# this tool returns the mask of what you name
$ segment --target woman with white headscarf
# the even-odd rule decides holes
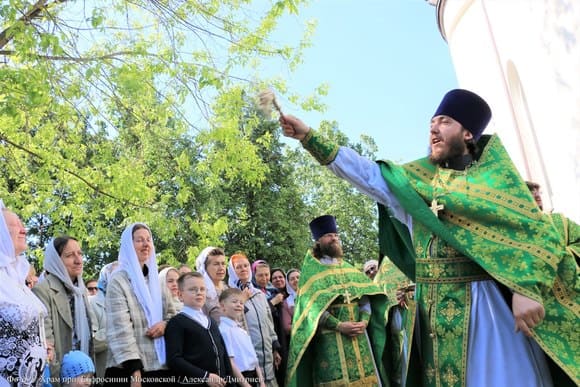
[[[144,223],[134,223],[125,228],[122,234],[118,261],[119,267],[110,280],[106,292],[107,335],[109,346],[105,376],[108,380],[107,385],[114,386],[129,386],[154,385],[162,379],[172,376],[165,365],[166,361],[164,335],[167,322],[176,312],[170,302],[163,303],[159,281],[155,250],[150,229]]]
[[[178,285],[177,281],[180,275],[177,269],[170,266],[165,268],[160,271],[158,276],[162,294],[162,299],[164,303],[168,300],[172,303],[176,312],[180,312],[183,307],[183,303],[180,301],[178,293]]]
[[[289,295],[286,299],[289,308],[293,316],[296,296],[297,298],[299,279],[301,274],[299,269],[293,268],[287,271],[286,278],[286,290]]]
[[[202,250],[196,259],[196,270],[203,275],[206,287],[206,302],[203,308],[204,313],[219,323],[222,314],[219,302],[219,297],[223,290],[228,288],[224,281],[226,274],[226,258],[223,249],[210,246]]]
[[[33,386],[42,386],[42,375],[47,359],[47,351],[44,333],[44,318],[46,314],[46,309],[42,303],[25,284],[30,265],[22,254],[26,249],[26,230],[17,215],[4,207],[0,199],[0,350],[0,387],[15,385],[18,380],[22,385]]]
[[[118,268],[118,260],[105,265],[101,268],[97,284],[97,294],[93,296],[89,296],[89,302],[92,308],[95,318],[93,326],[95,333],[94,332],[95,346],[95,360],[96,376],[103,379],[106,366],[108,347],[106,333],[106,313],[105,298],[108,281],[111,277],[113,272]]]
[[[82,278],[83,268],[83,253],[77,240],[69,236],[53,238],[46,244],[44,261],[45,279],[34,287],[33,291],[47,308],[48,314],[45,320],[45,325],[47,342],[54,345],[54,358],[50,365],[52,377],[58,378],[60,374],[61,363],[65,354],[72,350],[79,350],[92,357],[93,356],[91,322],[95,319],[88,302],[87,291]]]

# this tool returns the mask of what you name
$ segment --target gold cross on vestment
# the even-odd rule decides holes
[[[347,304],[350,304],[351,300],[350,299],[351,294],[350,293],[348,290],[349,289],[346,289],[344,294],[344,298]]]
[[[444,206],[443,204],[438,204],[437,199],[433,199],[430,207],[431,211],[438,217],[438,212],[442,210],[443,210]]]

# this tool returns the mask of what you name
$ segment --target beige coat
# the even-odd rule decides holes
[[[54,344],[54,358],[50,364],[51,378],[56,378],[60,376],[60,369],[62,360],[65,354],[69,352],[72,348],[73,330],[73,318],[67,292],[62,282],[55,276],[51,274],[47,274],[44,280],[38,283],[32,290],[36,295],[46,306],[48,313],[45,319],[45,329],[47,342]],[[86,295],[84,296],[85,306],[89,319],[89,327],[91,327],[91,322],[95,320],[94,316]],[[94,360],[93,347],[94,340],[91,338],[90,352],[89,356]],[[59,384],[53,382],[53,386],[58,386]]]
[[[141,360],[145,372],[166,369],[165,364],[161,364],[158,359],[153,339],[147,336],[148,324],[144,311],[134,292],[126,271],[120,270],[114,273],[108,284],[106,295],[106,321],[107,327],[106,331],[109,346],[107,360],[107,367],[121,367],[125,361],[137,359]],[[175,309],[172,303],[165,300],[163,307],[163,320],[168,321],[175,313]]]
[[[99,290],[97,294],[93,296],[89,296],[89,300],[95,316],[92,327],[94,332],[94,343],[96,376],[103,379],[106,367],[108,344],[107,346],[106,327],[105,296],[102,291]]]

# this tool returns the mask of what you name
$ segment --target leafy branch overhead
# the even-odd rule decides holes
[[[0,196],[28,222],[32,255],[41,260],[41,249],[48,238],[61,232],[80,237],[89,256],[89,269],[115,258],[122,227],[133,221],[145,221],[153,228],[162,260],[172,262],[191,260],[207,243],[251,249],[250,254],[265,254],[269,246],[275,260],[301,257],[309,241],[302,224],[299,232],[291,230],[309,207],[303,207],[304,191],[285,165],[292,162],[285,154],[274,123],[258,113],[251,98],[265,84],[273,84],[285,100],[306,108],[320,108],[319,98],[295,96],[282,80],[259,78],[267,67],[281,64],[292,70],[301,61],[303,50],[308,47],[314,24],[308,24],[296,43],[281,43],[274,37],[279,22],[305,5],[302,0],[283,0],[271,3],[231,0],[187,1],[118,0],[82,1],[38,1],[12,0],[1,4],[0,65],[0,158],[2,162]],[[320,88],[313,93],[321,97],[327,90]],[[269,216],[288,221],[268,222]],[[288,178],[279,182],[276,173],[281,173]],[[270,228],[257,227],[258,221]]]

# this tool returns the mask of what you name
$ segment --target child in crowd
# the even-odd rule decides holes
[[[238,385],[245,387],[265,387],[265,383],[262,371],[260,367],[256,353],[249,334],[245,330],[241,328],[238,322],[243,318],[244,308],[244,299],[241,290],[234,288],[230,288],[223,291],[219,298],[220,305],[222,312],[219,329],[221,333],[229,355],[234,376]]]
[[[221,335],[217,323],[203,313],[202,309],[206,300],[206,286],[203,276],[197,272],[189,272],[181,275],[178,280],[179,297],[183,304],[183,309],[168,322],[165,332],[166,353],[167,365],[177,374],[179,382],[183,384],[196,384],[201,385],[206,384],[212,387],[222,387],[227,385],[232,376],[231,364]]]
[[[93,377],[95,373],[95,367],[93,362],[89,356],[83,352],[78,350],[73,350],[64,355],[61,365],[60,378],[62,387],[90,387],[93,381]]]

